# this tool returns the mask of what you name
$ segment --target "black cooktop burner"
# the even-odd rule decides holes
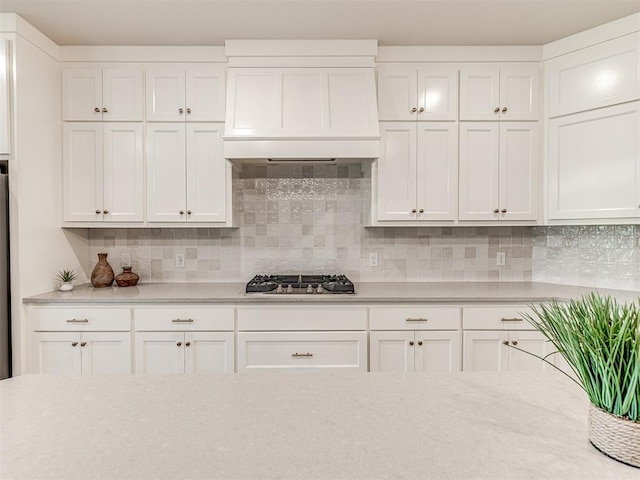
[[[351,294],[355,293],[354,284],[344,275],[256,275],[246,286],[246,293],[280,293],[284,294],[301,293],[346,293]]]

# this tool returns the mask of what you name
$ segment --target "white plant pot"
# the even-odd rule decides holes
[[[73,290],[73,286],[72,282],[64,282],[60,285],[59,290],[62,291],[69,291]]]

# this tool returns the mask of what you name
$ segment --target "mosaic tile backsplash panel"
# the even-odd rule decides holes
[[[141,276],[141,282],[186,282],[247,281],[258,273],[344,273],[355,281],[524,281],[533,280],[603,286],[622,281],[626,289],[638,284],[638,230],[634,227],[458,227],[364,228],[371,182],[362,175],[359,165],[271,165],[267,166],[245,166],[240,177],[234,180],[234,207],[239,215],[240,225],[238,229],[198,228],[96,229],[90,230],[90,255],[85,268],[90,273],[99,252],[107,252],[117,274],[120,270],[121,253],[131,253],[133,270]],[[498,267],[495,261],[498,250],[506,253],[506,266]],[[179,253],[185,254],[185,268],[175,268],[175,255]],[[369,265],[370,253],[378,253],[379,264],[376,268]],[[579,266],[573,262],[589,255],[590,260]],[[606,251],[608,255],[601,257],[597,252]]]

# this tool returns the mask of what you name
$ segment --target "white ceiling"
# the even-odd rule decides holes
[[[0,12],[16,12],[59,45],[223,45],[225,39],[377,39],[380,45],[540,45],[606,22],[640,11],[640,0],[95,0],[0,0]]]

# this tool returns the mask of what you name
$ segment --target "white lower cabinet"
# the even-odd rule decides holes
[[[234,371],[234,309],[230,307],[206,307],[186,306],[180,308],[166,307],[134,308],[135,339],[135,372],[143,374],[195,373],[230,373]]]

